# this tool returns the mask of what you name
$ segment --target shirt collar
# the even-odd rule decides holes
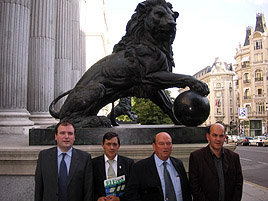
[[[71,157],[72,155],[72,148],[73,150],[72,146],[68,151],[69,152],[66,152],[67,155]],[[58,158],[63,152],[59,149],[61,148],[57,147],[57,152]]]
[[[224,147],[222,147],[220,159],[221,158],[224,156]],[[211,149],[209,145],[209,147],[210,151],[213,157],[214,156],[217,158],[215,154]]]
[[[109,160],[107,156],[104,154],[104,161],[107,162]],[[117,154],[113,160],[116,161],[117,161],[118,156]]]
[[[154,158],[155,160],[156,166],[160,166],[164,163],[162,162],[167,162],[167,164],[171,165],[171,161],[169,157],[167,161],[165,161],[161,160],[156,154],[154,154]]]

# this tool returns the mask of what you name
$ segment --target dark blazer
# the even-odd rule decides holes
[[[104,155],[103,155],[93,159],[93,165],[94,185],[94,200],[97,200],[99,197],[106,196],[105,191],[104,184],[104,180],[106,180],[105,164],[104,159]],[[127,184],[128,182],[131,170],[134,163],[134,160],[120,155],[118,155],[117,174],[117,176],[125,175],[126,183]]]
[[[218,199],[219,192],[218,175],[216,169],[211,151],[208,144],[208,146],[194,152],[190,154],[189,165],[189,177],[191,189],[194,201],[217,201]],[[223,170],[225,186],[225,201],[240,201],[242,196],[243,177],[240,162],[239,155],[227,149],[224,149],[223,166]]]
[[[160,179],[154,159],[154,154],[150,157],[142,160],[134,164],[130,179],[124,195],[124,200],[131,201],[163,201],[164,197]],[[182,191],[183,201],[192,201],[189,184],[185,170],[182,161],[176,158],[170,157],[172,163],[180,177],[181,181],[181,185]]]
[[[71,161],[67,183],[67,190],[68,194],[67,197],[68,201],[93,201],[93,185],[92,164],[91,155],[86,152],[73,148]],[[35,201],[58,201],[58,178],[57,151],[57,147],[44,150],[39,153],[35,175]]]

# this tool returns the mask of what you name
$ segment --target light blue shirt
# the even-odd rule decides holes
[[[167,169],[169,172],[174,188],[176,195],[177,201],[183,201],[182,195],[181,184],[180,178],[169,157],[167,161]],[[165,189],[164,174],[164,170],[163,161],[160,159],[158,157],[155,153],[154,156],[154,157],[158,173],[158,174],[160,178],[161,183],[164,196],[164,201],[166,200],[165,195]]]
[[[66,155],[64,159],[65,162],[67,167],[67,175],[69,175],[70,163],[71,163],[72,151],[72,147],[67,153],[66,151]],[[58,169],[58,173],[59,175],[60,165],[63,155],[61,154],[63,153],[57,146],[57,155]]]

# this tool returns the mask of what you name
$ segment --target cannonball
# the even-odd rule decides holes
[[[180,121],[183,125],[188,126],[197,126],[205,122],[209,115],[210,111],[210,105],[208,100],[207,97],[202,96],[197,93],[193,91],[189,90],[182,93],[177,96],[174,102],[172,110],[174,115],[178,121]]]

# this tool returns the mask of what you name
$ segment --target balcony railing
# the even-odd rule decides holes
[[[251,96],[244,96],[244,99],[251,99]]]
[[[263,77],[257,77],[256,79],[255,77],[255,82],[259,81],[263,81]]]
[[[250,83],[250,82],[249,78],[248,80],[243,80],[243,83]]]

